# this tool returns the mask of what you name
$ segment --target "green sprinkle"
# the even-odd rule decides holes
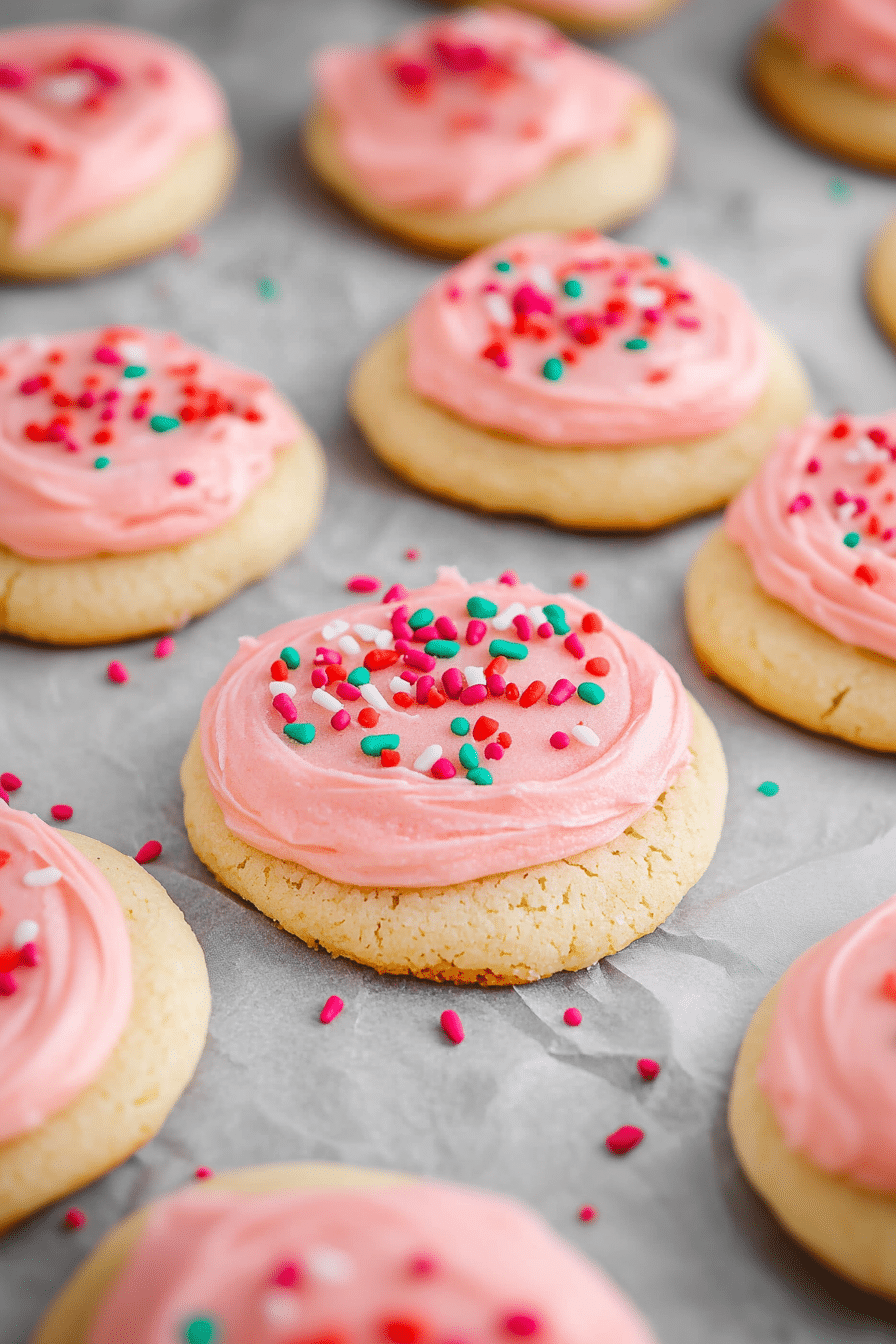
[[[486,769],[482,767],[477,767],[468,771],[466,778],[477,785],[490,785],[494,782],[491,773]]]
[[[498,609],[497,605],[493,602],[481,596],[474,596],[469,599],[467,603],[467,611],[470,617],[481,619],[489,619],[497,615]]]
[[[95,459],[93,464],[96,469],[101,469],[107,467],[110,463],[111,459],[107,456],[99,456]]]
[[[845,545],[850,548],[854,548],[858,546],[861,539],[860,534],[853,532],[848,532],[843,539]]]
[[[199,1317],[190,1321],[184,1326],[183,1337],[187,1344],[213,1344],[217,1333],[213,1320]]]
[[[492,658],[501,656],[520,661],[524,660],[528,654],[528,647],[523,643],[499,639],[494,639],[489,646],[489,653]]]
[[[560,635],[566,635],[570,633],[570,628],[567,622],[564,609],[557,604],[550,603],[544,606],[543,611],[547,620],[551,626],[555,634]]]
[[[260,298],[266,301],[270,301],[276,299],[280,296],[280,286],[275,280],[269,277],[260,277],[257,282],[257,290]]]
[[[370,683],[370,672],[365,666],[359,666],[350,671],[346,680],[351,684],[359,686]]]
[[[366,756],[376,757],[380,756],[383,750],[398,750],[400,738],[398,734],[367,735],[360,740],[360,745],[363,752]]]
[[[581,282],[574,278],[570,278],[565,282],[563,287],[565,294],[572,298],[577,298],[581,297],[583,290]]]
[[[644,337],[634,337],[624,341],[624,348],[634,351],[645,350],[648,346],[649,342]]]
[[[605,698],[605,691],[600,685],[589,682],[584,682],[577,687],[577,694],[579,698],[587,703],[594,705],[598,705],[602,703]]]
[[[671,261],[669,257],[664,254],[655,254],[654,258],[657,264],[662,267],[667,268],[671,266]]]
[[[301,723],[296,722],[285,724],[283,731],[286,736],[303,744],[308,744],[313,741],[316,733],[315,725],[311,723]]]
[[[412,629],[416,630],[429,625],[434,621],[434,613],[429,608],[421,608],[409,615],[408,623]]]
[[[479,758],[476,750],[471,743],[466,743],[461,746],[459,753],[460,764],[467,770],[476,769],[479,764]]]
[[[563,363],[559,358],[551,357],[545,363],[542,369],[542,373],[545,379],[552,381],[557,381],[562,377],[563,371]]]
[[[125,367],[123,371],[123,376],[130,379],[134,378],[143,377],[147,372],[146,367],[136,364],[132,364]]]
[[[506,260],[501,260],[495,263],[494,268],[496,271],[503,272],[508,272],[513,268],[510,262]]]
[[[838,202],[844,202],[849,200],[851,195],[851,187],[846,181],[839,177],[835,176],[829,180],[829,192],[832,199]]]
[[[157,414],[152,416],[149,421],[150,427],[156,432],[161,433],[175,429],[180,426],[180,421],[176,417]]]
[[[291,646],[285,646],[280,652],[279,656],[291,670],[300,667],[300,656],[297,650]]]
[[[460,717],[456,717],[451,721],[450,728],[453,734],[457,736],[464,736],[470,732],[470,723],[466,718]]]
[[[424,651],[429,655],[439,658],[451,658],[456,656],[460,651],[460,645],[456,641],[443,639],[434,639],[426,642],[424,646]]]
[[[759,785],[757,791],[768,797],[775,796],[779,791],[779,785],[773,781],[767,780]]]

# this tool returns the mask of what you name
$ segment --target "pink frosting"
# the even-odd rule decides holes
[[[197,1318],[214,1322],[216,1344],[282,1344],[287,1340],[392,1341],[399,1344],[428,1340],[475,1340],[479,1344],[503,1344],[517,1336],[553,1344],[651,1344],[653,1337],[627,1300],[602,1274],[522,1206],[493,1195],[432,1184],[371,1189],[328,1189],[264,1195],[235,1194],[212,1188],[187,1190],[154,1204],[141,1238],[87,1333],[88,1344],[172,1344]]]
[[[783,980],[757,1081],[770,1101],[788,1147],[804,1155],[817,1167],[874,1189],[896,1192],[896,1147],[892,1141],[896,1119],[896,897],[817,944],[795,962]]]
[[[842,641],[896,659],[896,412],[875,419],[854,416],[831,422],[810,416],[797,431],[784,434],[757,474],[728,508],[725,524],[728,535],[746,553],[758,582],[766,591]]]
[[[797,41],[806,60],[822,69],[838,67],[847,69],[863,82],[887,93],[896,95],[896,9],[891,0],[786,0],[772,17],[773,28]]]
[[[277,451],[298,437],[297,419],[265,378],[242,370],[167,333],[120,327],[0,342],[0,542],[22,556],[69,559],[101,553],[127,553],[174,545],[208,532],[234,515],[255,489],[271,475]]]
[[[338,881],[372,887],[442,886],[564,857],[610,842],[650,808],[687,765],[693,717],[677,674],[651,647],[606,619],[599,633],[581,627],[589,608],[576,597],[551,598],[532,585],[466,584],[455,570],[442,569],[437,583],[402,602],[359,606],[282,625],[259,639],[247,639],[203,704],[200,737],[209,781],[230,830],[263,852],[297,862]],[[390,618],[403,607],[412,622],[417,610],[450,621],[457,630],[458,653],[429,656],[421,639],[397,647],[394,665],[371,672],[369,686],[324,689],[334,702],[312,698],[326,656],[339,661],[347,675],[377,647],[391,648]],[[302,658],[285,695],[271,679],[271,666],[283,646],[292,646]],[[398,735],[399,765],[365,754],[362,742],[369,735]],[[523,659],[510,658],[496,681],[472,690],[487,675],[495,640],[509,641]],[[499,609],[494,619],[468,633],[468,599],[482,595]],[[303,745],[285,736],[283,711],[315,729],[314,741]],[[565,609],[570,634],[554,634],[541,608],[554,602]],[[468,776],[460,752],[472,747],[489,779]],[[536,681],[547,691],[535,704],[524,706],[525,690]],[[473,731],[458,737],[450,724],[462,716]],[[375,707],[379,722],[369,728],[358,715]],[[524,615],[522,634],[507,614],[510,607]],[[548,700],[558,682],[566,683],[555,705]],[[439,626],[422,626],[424,634],[440,639]],[[435,683],[413,682],[415,669]],[[461,698],[445,698],[447,685]],[[568,745],[551,744],[558,733]]]
[[[134,194],[161,176],[192,142],[227,124],[224,98],[210,75],[184,51],[154,36],[120,28],[91,25],[60,25],[0,31],[0,208],[16,216],[13,245],[23,253],[35,249],[66,225]]]
[[[0,1109],[0,1144],[36,1128],[69,1103],[98,1076],[128,1021],[132,999],[130,942],[121,908],[112,887],[96,867],[37,817],[0,804]]]
[[[625,129],[633,103],[648,92],[643,82],[610,60],[575,46],[542,21],[510,9],[475,10],[413,26],[382,48],[328,50],[319,56],[314,70],[323,102],[337,119],[341,153],[372,197],[394,206],[446,206],[462,209],[479,208],[535,177],[562,155],[610,143]]]
[[[732,285],[689,256],[668,259],[585,231],[566,236],[547,234],[522,235],[485,249],[456,267],[428,291],[410,316],[409,377],[414,390],[470,421],[546,445],[607,446],[691,438],[719,431],[739,421],[759,400],[768,378],[767,340],[750,308]]]

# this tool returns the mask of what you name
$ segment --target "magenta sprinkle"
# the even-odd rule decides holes
[[[170,636],[165,636],[159,639],[154,649],[154,657],[157,659],[164,659],[172,655],[175,651],[176,646],[174,639]]]
[[[420,677],[419,673],[406,668],[399,675],[401,679],[405,681],[410,685],[415,685]]]
[[[546,640],[551,638],[553,634],[552,626],[546,621],[537,627],[537,633],[541,639]]]
[[[502,759],[504,752],[504,748],[496,742],[489,742],[484,749],[484,755],[486,759],[493,760],[498,760]]]
[[[87,1218],[83,1211],[76,1207],[72,1207],[66,1213],[63,1220],[63,1226],[68,1230],[78,1230],[86,1225]]]
[[[450,668],[442,675],[441,684],[446,695],[450,699],[455,700],[459,698],[464,687],[464,681],[463,676],[459,669],[455,668]]]
[[[195,1169],[194,1178],[201,1181],[211,1179],[215,1173],[210,1167],[204,1166],[200,1166]]]
[[[578,635],[574,631],[564,639],[564,646],[575,658],[580,659],[584,657],[585,653],[585,649]]]
[[[136,862],[142,865],[153,861],[159,857],[163,851],[161,843],[156,840],[149,840],[138,851],[135,857]]]
[[[487,687],[490,697],[499,698],[504,695],[506,688],[506,681],[500,674],[494,674],[487,678]]]
[[[383,598],[383,603],[387,603],[405,598],[409,595],[408,591],[402,584],[398,583],[393,585],[388,589]]]
[[[191,471],[185,469],[174,474],[173,479],[176,484],[182,487],[190,486],[195,480],[195,474]]]
[[[438,632],[435,625],[429,625],[417,629],[413,631],[412,640],[416,643],[425,643],[432,639],[438,638]]]
[[[507,586],[516,586],[519,582],[516,572],[512,570],[506,570],[498,577],[498,582]]]
[[[331,1023],[344,1010],[344,1003],[341,997],[337,995],[331,995],[327,1000],[320,1013],[320,1020],[324,1025]]]
[[[49,381],[46,375],[38,375],[27,379],[22,382],[19,387],[19,391],[23,394],[28,395],[32,395],[39,392],[48,385]]]
[[[815,458],[811,458],[807,464],[806,470],[810,474],[817,474],[821,469],[821,464],[819,460]]]
[[[108,402],[113,403],[119,400],[121,396],[121,392],[117,388],[112,388],[103,394],[103,399]]]
[[[14,774],[10,772],[5,772],[0,775],[0,785],[6,790],[13,793],[22,787],[22,781]]]
[[[290,1288],[297,1286],[301,1278],[301,1272],[298,1264],[293,1261],[284,1261],[275,1269],[270,1282],[279,1287]],[[334,1016],[343,1008],[342,1000],[334,995],[328,1002],[321,1014],[321,1021],[328,1022],[333,1018],[324,1018],[324,1013],[331,1003],[338,1004]]]
[[[580,1221],[584,1223],[590,1223],[596,1219],[597,1213],[593,1206],[585,1205],[579,1211],[578,1216]]]
[[[434,1257],[427,1255],[416,1255],[411,1261],[409,1265],[409,1270],[411,1274],[422,1277],[430,1275],[436,1272],[440,1268],[439,1263]]]
[[[529,1337],[539,1332],[539,1322],[537,1318],[527,1313],[516,1313],[507,1317],[504,1322],[505,1331],[519,1337]]]
[[[643,1080],[648,1081],[654,1081],[661,1071],[661,1067],[659,1063],[651,1059],[643,1058],[637,1061],[637,1070]]]
[[[640,1144],[644,1137],[644,1132],[637,1126],[625,1125],[607,1137],[605,1143],[608,1150],[615,1155],[624,1155]]]
[[[569,735],[561,731],[558,731],[550,736],[550,745],[557,750],[568,748],[570,741]]]
[[[457,1012],[453,1010],[444,1010],[440,1017],[440,1024],[444,1033],[453,1044],[459,1044],[466,1038],[461,1020]]]
[[[341,663],[342,659],[340,652],[323,646],[318,646],[315,652],[315,662],[327,665],[337,665]]]
[[[84,409],[89,409],[95,404],[96,398],[92,391],[87,390],[81,393],[77,400],[78,406]]]
[[[400,640],[409,643],[413,640],[414,632],[405,619],[396,619],[393,615],[392,622],[392,633],[395,640]]]
[[[473,619],[468,622],[465,636],[467,644],[472,645],[478,645],[483,639],[487,632],[487,628],[484,622],[478,619]]]
[[[65,821],[70,820],[73,815],[73,810],[72,806],[61,804],[52,805],[50,810],[53,818],[58,821]]]
[[[36,943],[30,942],[23,945],[19,951],[19,965],[30,968],[36,968],[40,963],[40,953]]]
[[[129,678],[128,670],[122,662],[114,660],[108,664],[107,671],[107,676],[110,681],[116,684],[123,684],[128,682]]]
[[[70,69],[83,69],[93,73],[99,82],[108,88],[114,88],[121,84],[123,78],[116,70],[107,64],[76,55],[70,62]]]
[[[331,727],[338,732],[344,731],[351,724],[351,717],[347,710],[338,710],[332,717],[330,721]]]
[[[17,89],[25,87],[30,81],[31,76],[27,69],[21,66],[0,63],[0,88],[11,89]]]
[[[407,666],[426,672],[430,672],[436,666],[436,660],[434,656],[413,648],[408,648],[404,653],[404,661]]]
[[[358,593],[367,593],[377,591],[381,586],[381,581],[374,576],[364,575],[356,575],[349,579],[346,584],[346,589],[351,592]]]
[[[529,617],[523,614],[519,614],[513,618],[513,624],[521,641],[527,642],[531,639],[534,629],[533,624]]]
[[[794,498],[789,505],[788,512],[791,514],[797,514],[803,512],[811,506],[812,502],[811,496],[806,493],[801,493]]]
[[[311,683],[314,688],[324,688],[328,683],[328,679],[326,674],[322,668],[313,668],[311,674]]]
[[[94,353],[94,359],[98,362],[111,365],[116,365],[122,363],[121,358],[115,350],[108,346],[100,346]]]
[[[347,681],[338,681],[335,687],[336,693],[339,698],[350,701],[358,700],[361,696],[361,692],[359,687]]]
[[[453,778],[456,774],[456,769],[452,762],[445,757],[440,757],[434,764],[431,769],[431,773],[435,778],[443,780]]]
[[[461,703],[468,706],[480,703],[487,698],[488,693],[486,685],[477,684],[465,687],[461,692],[459,698]]]
[[[557,706],[561,705],[571,698],[576,692],[576,688],[574,684],[565,678],[561,678],[555,684],[549,693],[547,698],[550,704]]]
[[[419,88],[426,84],[429,77],[429,73],[426,66],[419,62],[413,61],[405,61],[393,67],[393,75],[399,83],[408,88]]]
[[[7,791],[0,786],[0,799],[5,803],[9,804],[9,795]]]
[[[0,997],[9,997],[17,991],[18,985],[15,976],[10,972],[0,972]]]
[[[427,698],[430,690],[435,684],[435,678],[429,675],[423,675],[417,679],[415,690],[417,704],[423,705],[427,703]]]
[[[565,1010],[563,1018],[565,1024],[572,1026],[579,1026],[582,1021],[582,1013],[577,1007],[570,1007]]]
[[[522,316],[528,316],[535,313],[549,315],[553,313],[554,306],[553,301],[530,284],[524,284],[517,289],[512,298],[512,306],[515,313]]]
[[[140,420],[147,417],[148,413],[148,407],[146,403],[139,403],[132,408],[131,415],[134,420]]]
[[[435,626],[437,633],[440,638],[453,641],[457,639],[457,629],[453,621],[446,616],[439,616],[435,622]]]
[[[420,551],[416,548],[408,548],[405,552],[405,558],[410,561],[413,561],[418,559],[420,555]]]
[[[283,719],[290,723],[295,722],[297,718],[297,712],[296,707],[291,697],[286,692],[282,692],[273,697],[272,704],[273,708],[280,714]]]

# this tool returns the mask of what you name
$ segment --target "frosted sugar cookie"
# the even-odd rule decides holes
[[[896,748],[896,413],[876,418],[809,419],[795,432],[783,437],[754,480],[729,507],[723,528],[712,534],[694,560],[686,585],[686,615],[695,650],[704,668],[767,710],[811,729],[885,752]]]
[[[180,336],[127,326],[0,342],[0,629],[35,640],[76,645],[129,638],[177,626],[185,617],[205,612],[278,565],[303,543],[317,517],[323,488],[323,456],[315,438],[267,380],[186,343]]]
[[[794,133],[820,147],[845,159],[885,171],[896,171],[896,11],[889,0],[783,0],[760,34],[752,55],[751,74],[755,93],[772,115]]]
[[[522,1337],[573,1344],[605,1339],[617,1344],[653,1344],[653,1335],[621,1292],[596,1268],[565,1243],[538,1217],[511,1199],[448,1185],[411,1182],[402,1176],[347,1167],[306,1164],[237,1170],[156,1202],[113,1229],[68,1284],[39,1327],[32,1344],[159,1344],[169,1341],[211,1344],[276,1344],[285,1339],[339,1339],[349,1344],[376,1338],[403,1344],[422,1339],[473,1339],[487,1343]]]
[[[510,0],[514,7],[537,14],[571,31],[605,37],[612,37],[639,29],[661,19],[681,5],[684,0]]]
[[[726,787],[725,763],[713,727],[660,654],[574,597],[551,597],[530,585],[466,584],[455,569],[443,569],[436,584],[406,596],[291,622],[243,645],[203,704],[200,726],[182,767],[186,825],[195,851],[223,883],[306,942],[388,972],[456,982],[521,983],[589,965],[661,924],[707,867],[721,831]]]
[[[737,1063],[730,1100],[729,1120],[736,1151],[747,1177],[791,1234],[837,1273],[880,1295],[896,1299],[896,1158],[892,1138],[896,1117],[893,1064],[896,1035],[896,897],[819,943],[798,959],[760,1006],[746,1034]]]
[[[110,26],[79,24],[0,30],[0,274],[25,279],[46,279],[80,275],[131,262],[166,247],[217,209],[235,174],[237,153],[223,96],[210,74],[186,52],[152,35]]]
[[[180,912],[157,881],[132,860],[94,840],[67,832],[64,837],[34,816],[0,804],[0,1096],[0,1230],[113,1168],[158,1132],[192,1075],[204,1044],[209,1014],[209,986],[202,951]]]
[[[354,376],[350,400],[355,417],[378,456],[421,489],[488,511],[532,514],[571,527],[649,529],[723,504],[750,478],[782,428],[797,424],[809,408],[809,393],[800,364],[780,339],[763,327],[735,287],[692,257],[656,255],[585,231],[569,235],[533,234],[505,240],[458,265],[427,292],[405,322],[384,334],[362,358]]]
[[[402,238],[446,254],[463,254],[520,230],[614,226],[643,210],[662,191],[675,142],[670,116],[653,92],[637,77],[606,58],[573,45],[551,27],[508,9],[468,10],[407,29],[384,48],[327,50],[316,62],[317,101],[306,123],[305,144],[311,163],[327,185],[365,217]]]

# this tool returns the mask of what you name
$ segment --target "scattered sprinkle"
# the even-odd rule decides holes
[[[625,1155],[640,1144],[645,1136],[643,1130],[636,1126],[624,1125],[608,1136],[605,1141],[605,1145],[610,1152],[618,1156]]]
[[[3,772],[0,776],[0,786],[9,792],[14,792],[22,787],[22,781],[14,774],[10,772]]]
[[[770,797],[777,795],[780,787],[777,783],[769,780],[763,782],[758,786],[757,791],[765,796]]]
[[[832,199],[839,203],[845,202],[849,200],[851,196],[851,187],[847,182],[838,176],[834,176],[829,180],[828,187],[829,194]]]
[[[128,682],[129,678],[129,674],[125,665],[121,661],[113,660],[108,664],[107,671],[107,676],[109,681],[115,684],[123,684]]]
[[[571,587],[575,589],[581,589],[587,586],[589,581],[588,575],[583,571],[578,571],[570,577],[569,583]]]
[[[153,861],[159,857],[163,851],[162,844],[156,840],[150,840],[143,844],[135,856],[135,860],[142,865]]]
[[[53,818],[58,821],[65,821],[70,820],[73,814],[73,807],[63,804],[57,804],[52,806],[50,810]]]
[[[356,575],[349,579],[346,584],[346,589],[351,592],[356,593],[367,593],[377,591],[381,586],[381,581],[374,576],[366,575]]]
[[[405,552],[405,558],[410,561],[418,560],[421,552],[416,548],[408,548]]]
[[[194,1179],[202,1181],[210,1179],[214,1176],[214,1171],[210,1167],[204,1166],[200,1166],[195,1169],[194,1175]]]
[[[655,1081],[661,1071],[661,1065],[653,1059],[643,1058],[637,1061],[636,1067],[642,1079],[649,1082]]]
[[[41,869],[30,870],[24,874],[22,880],[25,886],[39,888],[54,885],[63,879],[63,874],[59,869],[53,866],[48,866]]]
[[[87,1222],[87,1216],[82,1210],[76,1207],[71,1207],[65,1214],[63,1220],[63,1227],[67,1230],[77,1230],[85,1226]]]
[[[563,1017],[565,1024],[572,1026],[579,1026],[582,1021],[582,1013],[577,1007],[570,1007],[565,1010]]]
[[[154,657],[157,659],[164,659],[170,656],[174,653],[176,647],[174,639],[170,636],[165,636],[159,639],[154,649]]]
[[[512,570],[506,570],[498,578],[498,582],[507,586],[516,586],[519,582],[516,572]]]
[[[850,548],[855,548],[860,544],[861,538],[859,533],[855,532],[849,532],[844,536],[843,541],[846,546]]]
[[[257,291],[261,300],[268,301],[276,300],[280,295],[280,287],[277,281],[264,275],[257,280]]]
[[[461,1043],[465,1038],[464,1028],[458,1013],[454,1010],[444,1010],[440,1017],[440,1024],[443,1031],[452,1043],[456,1045]]]
[[[183,1337],[186,1344],[214,1344],[217,1332],[213,1321],[208,1318],[198,1317],[189,1321],[184,1328]]]
[[[331,995],[327,1000],[320,1012],[320,1021],[324,1024],[330,1024],[344,1010],[344,1003],[342,998],[337,995]]]
[[[598,1216],[596,1209],[592,1206],[588,1205],[584,1205],[578,1212],[578,1218],[583,1223],[589,1223],[596,1220]]]
[[[561,359],[554,357],[550,357],[544,364],[542,368],[542,374],[545,379],[551,381],[557,381],[562,378],[563,372],[563,364]]]
[[[569,735],[561,731],[557,731],[550,736],[550,745],[557,750],[568,748],[570,741]]]

